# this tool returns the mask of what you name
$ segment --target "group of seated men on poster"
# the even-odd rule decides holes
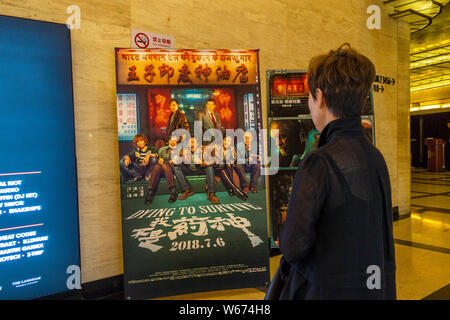
[[[255,144],[252,142],[255,138],[251,131],[245,131],[244,136],[244,143],[240,142],[234,145],[234,136],[224,136],[222,141],[223,157],[222,161],[215,162],[205,161],[204,157],[206,145],[202,145],[195,137],[191,137],[172,135],[175,130],[180,129],[189,130],[189,125],[184,113],[180,111],[178,101],[173,99],[168,103],[171,111],[166,128],[166,145],[158,149],[150,145],[147,137],[142,134],[135,135],[133,139],[134,149],[120,160],[120,169],[125,179],[134,182],[144,179],[149,182],[148,192],[144,202],[151,205],[160,181],[163,176],[170,191],[169,204],[178,200],[185,200],[194,194],[194,190],[186,176],[192,176],[205,175],[207,199],[214,204],[220,204],[215,192],[215,183],[220,180],[230,196],[236,195],[243,200],[247,200],[249,192],[257,193],[257,183],[260,172],[259,156],[253,152]],[[203,133],[209,129],[216,129],[223,132],[220,120],[220,114],[215,111],[215,102],[212,98],[206,102],[206,108],[198,113],[198,121],[201,121]],[[180,198],[176,189],[174,175],[182,191]],[[184,143],[184,148],[177,148],[179,143]],[[237,175],[239,183],[233,179],[234,173]],[[250,182],[246,176],[246,172],[250,172]],[[246,163],[242,163],[236,159],[244,159]],[[213,148],[211,155],[215,157]],[[215,142],[213,136],[211,143]]]

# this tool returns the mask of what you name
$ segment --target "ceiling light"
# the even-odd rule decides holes
[[[425,110],[436,109],[440,108],[440,105],[427,105],[429,106],[424,106],[420,107],[420,110]]]

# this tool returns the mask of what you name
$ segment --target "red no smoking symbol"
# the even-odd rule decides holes
[[[149,44],[149,38],[143,33],[137,33],[135,37],[135,44],[140,48],[147,48]]]

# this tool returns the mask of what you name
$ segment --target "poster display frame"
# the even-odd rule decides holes
[[[308,70],[302,69],[266,69],[267,113],[268,142],[268,150],[272,150],[271,143],[272,143],[271,134],[271,124],[273,121],[284,120],[302,120],[311,119],[310,114],[299,114],[296,116],[273,116],[271,108],[272,103],[271,84],[271,78],[276,75],[299,74],[306,74]],[[274,212],[273,207],[274,201],[272,198],[272,192],[273,186],[271,186],[269,177],[268,189],[269,189],[268,205],[269,239],[271,255],[275,255],[279,253],[279,248],[274,237]],[[280,172],[290,172],[293,174],[297,169],[296,167],[278,167],[277,176]],[[270,160],[271,155],[270,152],[268,155]]]
[[[223,211],[210,214],[216,205],[207,200],[205,186],[205,175],[191,177],[185,174],[196,193],[190,198],[167,203],[171,189],[164,175],[153,200],[149,205],[143,206],[148,194],[146,185],[149,181],[133,182],[121,178],[122,225],[124,264],[125,299],[144,299],[207,291],[267,286],[270,280],[270,274],[266,191],[267,187],[263,174],[257,180],[258,193],[248,193],[248,200],[243,200],[221,189],[222,181],[216,180],[216,191]],[[116,77],[117,93],[137,93],[137,107],[147,112],[138,112],[140,125],[137,132],[147,135],[149,145],[156,146],[159,142],[166,148],[168,140],[163,141],[171,116],[166,111],[172,98],[178,100],[180,110],[186,117],[191,135],[195,129],[193,123],[195,113],[200,119],[200,113],[211,98],[215,99],[223,129],[246,129],[244,123],[249,111],[253,113],[250,118],[257,132],[263,128],[259,65],[259,50],[237,50],[147,49],[115,48],[116,58]],[[197,220],[184,231],[174,227],[180,220],[205,217],[211,215],[206,222],[208,229]],[[218,67],[224,72],[227,68],[232,72],[226,83],[219,82]],[[253,100],[252,106],[244,115],[243,104],[250,93]],[[181,72],[190,70],[191,83],[180,82]],[[215,51],[219,56],[220,66],[206,56]],[[180,196],[184,191],[176,174],[175,186]],[[203,74],[197,69],[210,67],[213,72]],[[120,157],[126,154],[124,145],[119,142]],[[249,72],[239,74],[245,62]],[[180,208],[195,208],[195,215],[187,209],[183,212]],[[227,206],[235,208],[234,212],[223,210]],[[207,231],[212,240],[202,238]],[[236,210],[247,205],[249,210]],[[231,101],[229,112],[224,106],[230,105],[226,101]],[[164,207],[170,215],[163,216]],[[227,93],[231,94],[230,100],[224,98]],[[241,78],[242,74],[248,76],[248,84],[245,78]],[[153,71],[154,78],[146,77]],[[132,81],[127,83],[127,72]],[[158,236],[158,241],[147,239]],[[263,142],[259,138],[258,150]],[[155,217],[162,217],[156,224]],[[245,58],[246,53],[252,58]],[[129,197],[128,189],[133,194]],[[164,77],[165,84],[160,80]],[[128,60],[130,54],[134,57]],[[205,95],[210,95],[207,101]],[[147,222],[147,228],[142,224]]]

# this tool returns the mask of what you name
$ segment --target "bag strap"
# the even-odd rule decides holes
[[[329,154],[323,153],[324,156],[327,161],[330,165],[336,176],[340,184],[344,191],[345,196],[346,198],[350,196],[351,192],[350,193],[350,188],[346,180],[341,171],[338,167],[335,162]]]

